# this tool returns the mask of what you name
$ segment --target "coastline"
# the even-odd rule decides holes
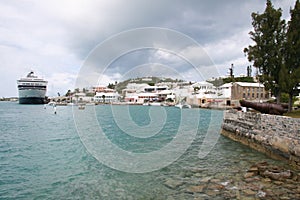
[[[237,141],[251,148],[261,152],[273,158],[285,161],[297,169],[300,169],[300,119],[283,116],[262,114],[258,113],[248,112],[245,113],[234,110],[230,110],[225,112],[222,127],[221,134],[235,141]]]

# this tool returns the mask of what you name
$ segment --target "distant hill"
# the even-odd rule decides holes
[[[211,83],[215,86],[218,87],[226,83],[235,82],[253,82],[251,83],[255,82],[253,78],[254,77],[238,77],[230,78],[232,77],[229,77],[225,78],[220,78],[216,79],[213,81],[206,81]]]
[[[135,83],[140,84],[145,83],[151,85],[149,86],[153,86],[158,83],[169,82],[184,82],[184,80],[172,79],[172,78],[154,77],[142,77],[140,78],[128,79],[124,81],[120,82],[115,85],[113,84],[109,84],[109,86],[107,87],[115,89],[120,93],[123,89],[125,89],[128,84],[131,83]]]

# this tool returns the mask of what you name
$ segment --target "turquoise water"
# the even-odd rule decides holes
[[[274,162],[263,155],[221,136],[217,138],[213,137],[205,141],[207,130],[210,124],[214,132],[219,130],[223,112],[217,111],[194,109],[187,111],[196,116],[189,121],[199,118],[199,127],[192,142],[182,156],[170,165],[157,170],[146,173],[130,173],[117,170],[103,164],[90,154],[90,150],[86,149],[77,132],[73,116],[72,107],[67,106],[57,107],[57,114],[55,115],[52,107],[48,106],[45,110],[42,105],[20,105],[16,103],[0,102],[0,199],[168,199],[192,199],[203,194],[186,192],[185,188],[200,178],[216,176],[221,181],[241,179],[241,172],[245,172],[247,168],[257,161],[266,160]],[[157,115],[158,120],[165,115],[166,119],[161,130],[150,138],[139,138],[131,136],[118,127],[112,114],[110,106],[99,105],[95,107],[90,105],[80,112],[95,112],[96,119],[110,141],[126,151],[144,153],[155,151],[172,142],[175,137],[183,115],[179,109],[172,107],[165,108],[164,115]],[[148,106],[130,106],[129,111],[133,120],[140,128],[152,122]],[[206,157],[198,157],[199,150],[204,145],[216,143]],[[184,184],[175,187],[171,187],[164,183],[171,180],[182,180]],[[103,150],[102,154],[110,153]]]

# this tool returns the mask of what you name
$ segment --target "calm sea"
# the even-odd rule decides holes
[[[111,149],[100,147],[98,152],[96,144],[92,144],[95,151],[86,144],[82,134],[89,135],[90,129],[86,127],[80,135],[75,128],[92,122],[84,113],[92,113],[109,141],[127,152],[147,154],[161,149],[172,142],[176,137],[177,130],[184,126],[183,130],[189,130],[188,123],[182,124],[183,112],[176,107],[152,108],[148,106],[129,106],[127,111],[131,117],[129,121],[125,123],[133,122],[138,126],[137,130],[143,130],[150,135],[152,130],[156,133],[148,137],[137,137],[126,134],[126,127],[118,127],[118,122],[114,119],[116,114],[120,115],[120,107],[114,107],[118,110],[113,113],[110,105],[88,106],[83,110],[74,107],[77,116],[83,116],[79,124],[74,122],[74,117],[71,106],[65,106],[57,107],[57,114],[54,114],[53,107],[47,106],[45,110],[43,105],[21,105],[11,102],[0,102],[0,199],[169,199],[191,199],[202,196],[205,194],[188,192],[186,188],[198,181],[207,177],[214,178],[223,182],[241,179],[244,173],[252,164],[262,160],[273,161],[259,153],[218,135],[223,115],[222,111],[195,109],[185,110],[191,118],[185,121],[199,124],[196,133],[189,133],[193,136],[192,143],[187,146],[187,150],[173,163],[153,171],[150,167],[146,173],[137,173],[127,172],[121,168],[130,164],[128,160],[115,156]],[[111,154],[111,163],[103,163],[100,159]],[[180,144],[192,138],[187,136],[180,139]],[[200,148],[207,156],[199,156]],[[136,166],[126,171],[140,169]],[[169,149],[167,154],[171,155],[173,151]],[[113,165],[120,162],[120,166]],[[218,197],[222,200],[222,193]],[[141,165],[141,170],[145,166]]]

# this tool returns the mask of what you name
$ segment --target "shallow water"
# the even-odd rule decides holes
[[[187,131],[189,123],[197,123],[198,127],[196,132],[184,138],[191,140],[189,136],[193,136],[191,145],[187,146],[187,151],[171,164],[153,171],[145,173],[131,173],[114,169],[101,163],[95,154],[100,154],[87,149],[84,140],[80,140],[74,121],[72,107],[66,106],[58,107],[56,116],[52,107],[48,106],[44,110],[43,105],[20,105],[16,103],[0,102],[0,199],[169,199],[192,199],[198,197],[204,197],[204,193],[195,193],[188,190],[190,186],[206,180],[215,180],[221,183],[239,181],[250,166],[255,163],[264,160],[270,163],[282,164],[267,157],[238,143],[218,135],[222,119],[223,111],[217,111],[194,109],[182,111],[174,107],[160,108],[151,108],[147,106],[131,106],[127,109],[135,125],[141,127],[149,125],[154,119],[153,130],[160,130],[150,137],[140,138],[132,136],[120,128],[114,119],[113,112],[120,114],[123,108],[115,107],[118,111],[112,111],[110,105],[87,106],[85,110],[80,111],[74,106],[75,118],[81,119],[80,123],[76,122],[77,128],[91,122],[85,114],[91,112],[108,139],[126,152],[146,154],[153,151],[158,151],[163,147],[173,142],[179,127],[183,126]],[[111,149],[104,149],[99,146],[101,156],[112,154]],[[127,159],[117,161],[123,165],[129,164]],[[182,117],[191,116],[184,124]],[[162,127],[154,127],[160,125],[161,120],[165,121]],[[222,193],[213,197],[222,199]],[[152,127],[147,127],[149,135]],[[84,134],[90,133],[87,128]],[[173,150],[169,150],[168,154],[172,154]],[[111,157],[112,160],[121,157]],[[205,198],[211,197],[205,193]],[[199,158],[199,151],[203,153]],[[183,112],[189,112],[186,116]],[[210,132],[206,133],[209,127]]]

